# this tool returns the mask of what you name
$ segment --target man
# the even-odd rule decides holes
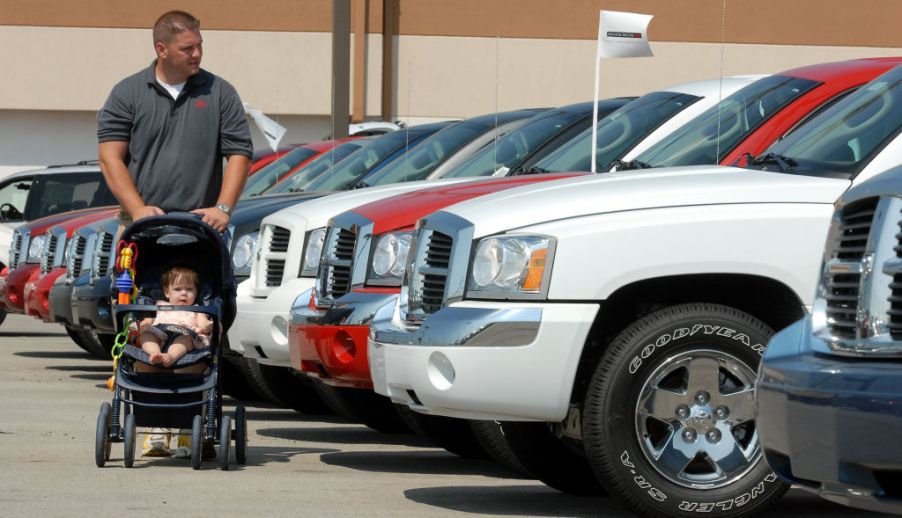
[[[200,68],[203,51],[199,20],[184,11],[171,11],[161,15],[152,28],[156,59],[148,68],[125,79],[115,86],[97,117],[100,166],[109,187],[121,204],[119,232],[134,220],[175,211],[189,211],[200,215],[203,221],[219,231],[224,232],[248,174],[252,145],[243,105],[235,89],[226,81]],[[145,456],[169,456],[169,432],[159,429],[145,437]],[[186,438],[180,434],[179,450],[186,450]],[[222,165],[223,157],[226,161],[225,172]],[[142,371],[153,368],[140,366]]]
[[[121,204],[120,220],[124,225],[133,220],[174,211],[189,211],[201,215],[204,222],[221,232],[227,228],[231,213],[247,177],[252,150],[252,144],[242,103],[235,89],[226,81],[200,68],[203,51],[199,20],[187,12],[171,11],[162,15],[153,26],[153,41],[157,58],[150,67],[127,78],[116,85],[98,115],[98,134],[100,167],[111,190]],[[225,172],[222,167],[223,156],[226,160]]]

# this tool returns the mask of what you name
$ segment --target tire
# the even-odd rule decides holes
[[[84,336],[83,338],[84,329],[76,326],[65,325],[64,328],[67,334],[74,343],[80,348],[86,352],[93,355],[94,353],[85,343]]]
[[[195,415],[192,423],[191,436],[190,459],[192,468],[196,470],[200,468],[202,461],[202,455],[203,443],[202,435],[203,421],[201,415]]]
[[[132,412],[125,417],[124,434],[124,466],[129,469],[133,466],[135,458],[136,438],[136,428],[135,415]]]
[[[103,333],[99,335],[94,329],[83,329],[81,333],[82,347],[84,349],[97,358],[108,360],[112,359],[111,352],[115,339],[115,335]]]
[[[95,438],[95,462],[98,467],[104,467],[105,463],[110,457],[111,446],[110,431],[112,407],[109,402],[103,402],[100,407],[97,422]]]
[[[575,496],[599,496],[607,494],[596,478],[589,463],[582,453],[567,445],[553,433],[548,423],[518,422],[502,422],[501,427],[505,439],[516,458],[533,476],[553,489]]]
[[[469,423],[475,437],[490,458],[518,476],[529,479],[534,479],[535,477],[516,457],[510,447],[505,437],[500,423],[495,421],[471,420]]]
[[[404,421],[389,398],[380,395],[370,390],[328,386],[324,384],[317,389],[322,393],[329,394],[324,399],[334,401],[352,421],[359,422],[372,429],[386,434],[409,434],[414,432]]]
[[[229,470],[231,442],[231,418],[228,416],[223,416],[221,420],[219,434],[219,450],[217,456],[218,464],[221,470],[225,471]]]
[[[4,308],[0,308],[0,326],[5,321],[7,314],[8,314],[6,309]]]
[[[223,357],[221,364],[220,375],[222,378],[222,386],[223,394],[227,395],[237,400],[249,402],[260,401],[266,399],[257,393],[250,385],[236,360],[244,358],[230,355]]]
[[[290,408],[302,413],[312,415],[330,414],[329,409],[317,394],[313,387],[313,381],[301,374],[296,374],[289,368],[268,366],[251,359],[246,359],[241,366],[249,384],[266,399],[283,407]]]
[[[753,390],[756,370],[772,330],[756,318],[730,307],[711,304],[684,304],[659,310],[636,321],[615,338],[604,353],[589,382],[584,404],[582,430],[586,453],[600,481],[631,510],[643,516],[687,517],[703,513],[709,516],[752,516],[773,507],[788,488],[766,464],[754,426]]]
[[[246,464],[247,430],[247,423],[246,410],[243,405],[237,405],[235,411],[235,431],[234,435],[235,445],[235,456],[237,464],[242,465]]]
[[[477,439],[470,425],[469,420],[423,414],[418,413],[403,405],[395,405],[396,411],[410,428],[417,433],[429,438],[438,446],[462,458],[487,459],[489,456]]]

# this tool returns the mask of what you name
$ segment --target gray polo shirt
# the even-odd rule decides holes
[[[215,205],[221,188],[224,156],[237,155],[252,156],[252,143],[242,103],[234,87],[224,80],[202,69],[188,79],[183,90],[175,100],[156,82],[155,61],[150,67],[127,78],[116,85],[97,116],[99,142],[128,141],[127,167],[138,192],[146,204],[157,206],[167,212],[176,210],[187,211]]]

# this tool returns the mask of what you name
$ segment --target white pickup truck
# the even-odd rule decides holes
[[[593,477],[611,494],[642,516],[750,515],[772,507],[787,487],[763,460],[753,407],[755,373],[769,336],[802,316],[811,304],[823,245],[836,198],[848,188],[902,162],[902,70],[888,72],[836,104],[770,148],[747,169],[711,166],[606,174],[516,188],[454,205],[422,219],[411,247],[400,301],[381,308],[371,326],[368,351],[375,390],[418,412],[464,418],[502,421],[506,438],[520,458],[541,480],[566,491]]]

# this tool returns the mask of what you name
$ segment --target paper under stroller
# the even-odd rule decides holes
[[[220,366],[222,361],[222,337],[234,321],[236,289],[229,254],[221,235],[192,214],[171,214],[139,220],[124,230],[117,248],[117,256],[132,256],[133,262],[117,260],[116,276],[121,276],[124,270],[133,281],[136,289],[114,306],[113,315],[118,331],[112,403],[103,402],[98,416],[95,447],[95,461],[101,468],[110,457],[111,442],[124,442],[124,466],[131,467],[134,462],[138,428],[156,427],[191,430],[191,465],[195,470],[201,466],[203,449],[218,445],[217,459],[220,469],[229,469],[231,439],[235,441],[235,459],[240,465],[245,462],[247,432],[245,407],[238,405],[234,414],[235,429],[231,430],[233,417],[222,415],[222,383]],[[156,301],[163,298],[160,277],[165,268],[176,265],[190,268],[198,273],[201,286],[196,306],[177,306],[178,310],[205,313],[214,321],[209,347],[194,349],[175,362],[170,369],[153,369],[148,373],[149,356],[136,345],[137,326],[133,324],[160,311],[172,310],[173,306],[156,305]],[[114,281],[114,302],[118,290]]]

